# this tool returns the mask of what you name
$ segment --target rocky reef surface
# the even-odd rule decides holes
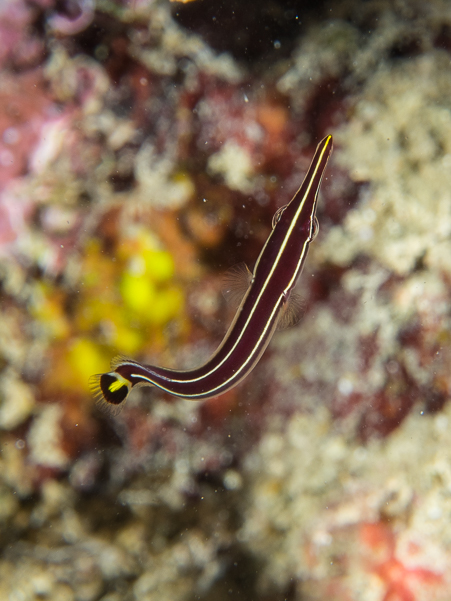
[[[184,3],[161,0],[5,0],[0,9],[0,598],[15,601],[251,600],[440,601],[449,600],[451,557],[450,327],[451,255],[451,6],[446,0],[299,3],[289,0],[242,3],[196,0]],[[102,415],[89,397],[88,376],[106,370],[117,354],[184,369],[202,363],[217,347],[234,313],[221,294],[222,274],[235,263],[253,264],[270,231],[273,214],[298,188],[318,140],[332,132],[336,146],[322,187],[319,209],[320,232],[312,247],[298,289],[303,298],[303,317],[296,327],[277,333],[257,368],[243,383],[219,398],[201,403],[173,399],[157,390],[136,390],[119,416]]]

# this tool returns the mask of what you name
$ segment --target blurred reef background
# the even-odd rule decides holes
[[[318,2],[287,0],[195,0],[184,3],[165,0],[1,0],[0,17],[0,599],[11,601],[324,601],[448,601],[451,589],[451,192],[451,3],[447,0],[341,0]],[[117,353],[160,365],[190,368],[207,359],[222,339],[233,313],[221,296],[221,274],[237,262],[252,266],[270,231],[272,216],[298,189],[318,141],[332,132],[336,147],[322,186],[319,210],[320,233],[312,247],[298,288],[304,299],[303,320],[294,328],[278,333],[254,372],[239,386],[217,399],[195,403],[172,398],[156,389],[136,390],[120,416],[100,414],[89,395],[88,376],[106,370]]]

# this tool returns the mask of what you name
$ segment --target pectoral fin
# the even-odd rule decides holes
[[[239,263],[228,270],[223,276],[222,291],[224,297],[234,308],[238,307],[241,302],[251,283],[253,275],[245,263]]]
[[[294,325],[299,322],[303,315],[304,311],[304,304],[302,298],[299,294],[291,292],[288,298],[282,311],[282,314],[279,320],[277,328],[278,330],[282,330],[290,327]]]

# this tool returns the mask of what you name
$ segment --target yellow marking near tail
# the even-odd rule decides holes
[[[126,384],[118,379],[116,381],[111,383],[109,386],[109,391],[113,393],[121,389],[122,387],[127,386]]]

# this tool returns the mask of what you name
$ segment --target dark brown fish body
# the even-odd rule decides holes
[[[92,386],[97,399],[114,407],[122,405],[132,388],[137,385],[153,385],[174,395],[194,400],[204,399],[216,396],[230,389],[243,379],[253,368],[266,348],[289,302],[291,292],[302,271],[310,244],[317,232],[316,209],[319,189],[328,159],[332,150],[332,137],[328,136],[320,142],[301,187],[287,206],[278,211],[274,217],[273,228],[256,263],[249,286],[223,341],[211,358],[199,368],[183,371],[142,364],[126,358],[113,362],[113,371],[93,377]]]

